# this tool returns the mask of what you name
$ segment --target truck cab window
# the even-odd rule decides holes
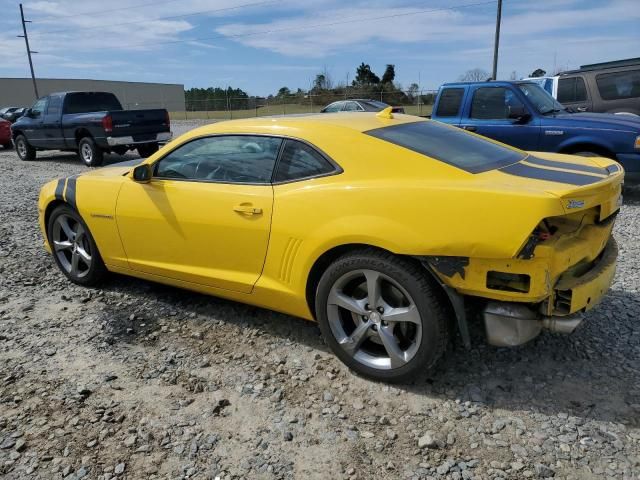
[[[476,90],[472,99],[471,112],[471,118],[480,119],[508,119],[512,108],[517,107],[524,107],[523,103],[517,98],[513,92],[506,88],[500,87],[483,87]]]
[[[448,88],[441,91],[439,103],[438,104],[436,115],[440,117],[456,117],[459,113],[462,102],[464,92],[464,88]]]

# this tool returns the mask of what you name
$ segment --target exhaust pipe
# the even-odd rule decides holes
[[[548,317],[543,317],[525,304],[504,302],[489,302],[485,308],[483,314],[488,343],[495,346],[517,346],[525,343],[537,337],[543,329],[558,333],[569,334],[573,332],[583,320],[582,314],[576,314],[563,317],[554,316]]]

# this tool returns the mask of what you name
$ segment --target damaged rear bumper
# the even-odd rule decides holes
[[[615,240],[611,237],[599,258],[592,264],[592,268],[578,276],[568,272],[557,281],[551,296],[540,304],[490,301],[484,309],[483,314],[488,343],[497,346],[516,346],[532,340],[544,329],[561,333],[572,333],[581,323],[585,312],[595,306],[605,295],[613,281],[615,273],[618,250]]]

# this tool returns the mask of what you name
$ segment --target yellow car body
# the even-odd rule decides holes
[[[354,247],[369,246],[399,255],[419,259],[451,296],[476,297],[491,301],[534,305],[543,316],[556,317],[591,309],[607,291],[615,270],[615,245],[612,238],[613,219],[619,207],[624,172],[614,161],[604,158],[586,158],[556,154],[523,152],[518,167],[537,175],[509,174],[498,168],[476,174],[368,134],[379,128],[430,121],[406,115],[345,113],[304,116],[256,118],[216,123],[192,130],[169,143],[141,164],[152,166],[167,154],[195,139],[221,135],[250,134],[299,139],[315,147],[339,166],[333,174],[289,182],[254,185],[151,178],[144,182],[134,181],[131,163],[93,170],[79,176],[52,181],[42,188],[39,200],[40,224],[47,248],[51,251],[47,230],[48,217],[55,206],[65,202],[76,209],[92,233],[106,267],[110,271],[177,286],[275,310],[310,320],[314,319],[314,285],[323,269],[336,255]],[[545,219],[553,225],[554,235],[533,234]],[[494,344],[512,344],[522,342],[494,338]],[[561,180],[586,177],[585,185]]]

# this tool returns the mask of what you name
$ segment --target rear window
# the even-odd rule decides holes
[[[426,121],[403,124],[376,129],[365,132],[370,135],[454,166],[471,173],[479,173],[509,165],[524,159],[526,155],[521,152],[468,133],[456,127],[447,126],[435,121]]]
[[[65,98],[64,112],[68,114],[73,114],[94,112],[107,111],[122,110],[120,103],[114,94],[106,92],[80,92],[67,94]]]
[[[437,117],[454,117],[458,115],[462,101],[464,90],[463,88],[448,88],[441,91],[436,114]]]
[[[600,74],[596,76],[596,82],[600,95],[603,100],[613,100],[640,97],[640,70],[631,70],[616,73]]]

